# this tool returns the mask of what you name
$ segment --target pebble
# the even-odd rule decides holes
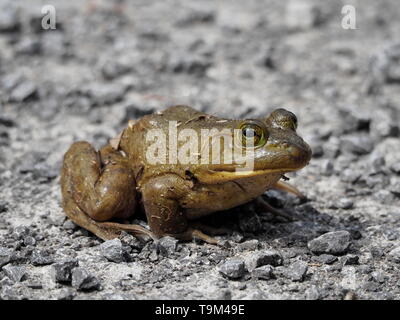
[[[14,282],[18,282],[22,281],[26,278],[27,272],[26,268],[23,266],[13,266],[9,264],[5,266],[4,265],[2,269],[6,276]]]
[[[331,264],[338,260],[338,258],[336,256],[328,254],[321,254],[321,255],[314,257],[313,256],[313,261],[314,261],[325,264]]]
[[[75,223],[70,220],[66,220],[62,225],[63,229],[68,230],[74,230],[78,229],[78,227]]]
[[[372,152],[374,145],[371,138],[368,135],[364,134],[353,134],[342,137],[341,142],[341,150],[347,152],[352,153],[356,155],[363,155]]]
[[[13,253],[13,250],[4,247],[0,247],[0,267],[1,267],[7,264],[11,261]]]
[[[328,159],[323,159],[320,166],[321,168],[321,174],[325,175],[326,176],[331,176],[334,172],[334,166],[332,160]]]
[[[258,249],[260,245],[260,244],[259,240],[255,239],[251,239],[253,240],[248,240],[238,244],[237,247],[239,251],[253,251]]]
[[[52,265],[53,273],[54,280],[57,282],[71,282],[72,278],[72,270],[76,267],[78,267],[78,261],[76,260],[66,260],[59,262],[55,263]]]
[[[10,95],[10,101],[15,102],[24,102],[30,99],[33,99],[37,97],[37,89],[34,83],[29,81],[24,81],[16,86],[12,91]]]
[[[372,74],[376,82],[380,84],[387,83],[400,83],[400,68],[398,62],[400,59],[400,43],[394,43],[390,43],[374,55],[371,60],[371,64]]]
[[[44,265],[48,265],[53,263],[54,261],[52,257],[44,250],[35,249],[34,251],[33,249],[30,259],[31,263],[36,266]]]
[[[29,246],[27,245],[34,246],[36,245],[36,241],[35,238],[32,237],[32,236],[29,236],[25,237],[23,241],[24,243],[24,245]]]
[[[116,238],[117,239],[108,240],[100,244],[100,251],[103,257],[112,262],[120,263],[120,262],[124,261],[122,244],[120,239]]]
[[[347,168],[341,172],[341,177],[340,175],[341,181],[351,183],[355,183],[360,179],[361,175],[362,174],[358,172],[349,168]]]
[[[395,196],[400,197],[400,181],[397,181],[397,182],[391,185],[390,184],[389,191],[392,192]]]
[[[260,251],[251,253],[251,254],[246,260],[246,266],[249,271],[251,271],[261,266],[268,265],[274,266],[278,266],[282,264],[283,260],[282,256],[276,251],[272,250],[266,250],[264,251]]]
[[[305,262],[300,260],[291,264],[284,272],[285,276],[293,281],[299,281],[299,282],[303,281],[305,277],[308,270],[308,264]]]
[[[317,300],[321,298],[320,290],[314,285],[312,286],[306,290],[305,295],[306,299],[309,300]]]
[[[286,9],[285,22],[288,29],[292,31],[300,31],[310,29],[321,23],[321,13],[320,8],[311,2],[307,2],[291,0],[292,1],[287,2]]]
[[[397,263],[400,263],[400,246],[398,247],[397,247],[391,250],[388,255],[389,259],[390,260]]]
[[[123,97],[125,93],[125,87],[115,84],[93,83],[86,88],[86,92],[92,99],[94,104],[100,106],[114,103],[120,101]]]
[[[393,163],[390,167],[390,170],[397,174],[400,174],[400,162],[395,162],[397,163]]]
[[[16,8],[12,6],[5,6],[3,5],[0,9],[0,32],[14,32],[19,30],[21,25],[20,26],[20,21],[18,13]]]
[[[331,254],[338,255],[342,254],[346,252],[350,245],[350,239],[351,237],[349,231],[335,231],[333,232],[329,232],[322,235],[308,242],[307,246],[312,252],[316,254],[321,253],[326,253]]]
[[[127,63],[121,60],[121,61],[113,59],[105,61],[101,68],[101,71],[104,78],[108,80],[112,80],[117,78],[131,71],[132,67]]]
[[[337,207],[345,210],[353,208],[354,203],[353,202],[351,199],[347,198],[341,198],[337,203]]]
[[[223,264],[219,266],[218,271],[223,275],[231,279],[237,279],[242,278],[246,271],[244,260],[234,259],[228,259],[230,260],[226,260]]]
[[[359,263],[359,256],[353,254],[349,254],[345,256],[344,256],[342,260],[343,261],[343,265],[358,265]]]
[[[254,269],[252,272],[253,277],[258,278],[256,279],[268,280],[274,277],[273,272],[274,268],[272,266],[268,265],[265,265]]]
[[[72,274],[72,286],[78,290],[86,291],[87,290],[99,290],[100,288],[100,284],[97,278],[89,273],[87,270],[81,267],[78,267],[73,269]]]
[[[167,257],[172,255],[176,252],[177,248],[178,240],[172,237],[168,236],[164,237],[163,237],[158,241],[157,246],[158,252],[162,255]]]

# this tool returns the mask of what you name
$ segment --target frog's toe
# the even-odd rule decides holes
[[[296,196],[302,200],[306,200],[307,198],[304,194],[295,187],[290,184],[283,181],[279,181],[274,185],[273,189],[275,189],[283,191],[294,194]]]

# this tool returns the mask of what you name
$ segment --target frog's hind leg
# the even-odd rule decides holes
[[[115,218],[127,218],[134,213],[136,203],[134,178],[125,158],[109,146],[102,149],[99,154],[88,142],[78,142],[73,144],[65,156],[61,176],[62,198],[62,205],[68,217],[75,223],[93,233],[101,239],[106,240],[118,237],[122,230],[130,232],[139,237],[145,235],[152,236],[150,231],[138,225],[128,225],[105,221]]]
[[[295,195],[301,199],[303,200],[306,199],[306,196],[295,187],[283,181],[278,181],[273,187],[273,189],[275,189],[283,191],[294,194]]]
[[[198,239],[202,240],[207,243],[215,245],[219,244],[218,240],[204,233],[198,229],[190,228],[187,229],[187,230],[182,233],[178,234],[172,234],[170,235],[178,239],[186,241],[190,241],[194,239]]]

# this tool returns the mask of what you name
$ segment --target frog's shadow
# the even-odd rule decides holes
[[[255,200],[232,209],[216,212],[208,216],[203,217],[197,220],[206,225],[216,228],[226,228],[229,232],[225,235],[219,236],[225,240],[231,240],[238,242],[255,239],[271,245],[276,242],[289,246],[292,245],[306,245],[308,241],[318,236],[330,231],[341,229],[348,230],[351,234],[356,233],[360,234],[361,224],[355,219],[349,220],[339,219],[333,215],[317,210],[314,206],[311,200],[300,201],[292,196],[280,194],[277,198],[275,193],[272,195],[266,194],[264,196],[268,203],[289,214],[293,217],[293,221],[283,221],[269,212],[257,210],[257,205]]]

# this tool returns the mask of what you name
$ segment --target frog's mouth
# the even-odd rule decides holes
[[[200,181],[204,183],[214,184],[224,182],[253,177],[265,175],[281,175],[289,172],[296,171],[300,169],[305,166],[297,168],[288,168],[270,169],[248,170],[238,170],[238,169],[230,171],[231,170],[222,170],[210,169],[203,172],[199,178]]]

